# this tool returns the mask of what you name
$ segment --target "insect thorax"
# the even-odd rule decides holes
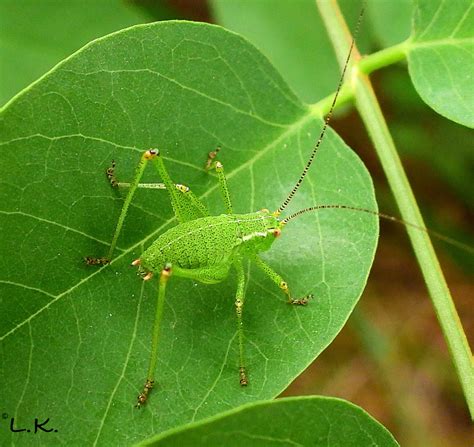
[[[238,228],[240,232],[238,238],[238,246],[237,251],[245,256],[251,256],[263,251],[268,250],[271,246],[275,239],[281,233],[281,225],[277,218],[271,214],[266,210],[256,212],[242,215],[234,215],[238,224]]]

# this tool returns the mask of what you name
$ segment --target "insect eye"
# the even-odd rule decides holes
[[[185,185],[181,184],[176,184],[176,188],[183,193],[185,193],[189,192],[190,188]]]
[[[149,149],[150,150],[146,151],[145,156],[148,160],[149,159],[153,158],[159,155],[159,150],[157,149]]]
[[[281,229],[277,228],[275,228],[273,232],[275,238],[280,236],[281,234]]]

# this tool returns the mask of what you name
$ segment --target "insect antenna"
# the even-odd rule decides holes
[[[350,59],[355,44],[355,40],[358,34],[364,11],[364,7],[361,8],[358,19],[350,47],[335,94],[329,111],[324,122],[320,135],[304,168],[298,180],[288,196],[274,214],[278,216],[283,212],[290,202],[302,183],[308,171],[314,160],[316,154],[321,144],[330,121],[341,89]]]
[[[465,251],[471,254],[474,254],[474,248],[461,242],[437,232],[415,224],[403,220],[390,215],[367,209],[348,205],[319,205],[302,209],[285,218],[281,221],[282,225],[286,225],[287,223],[305,213],[325,209],[342,209],[363,212],[380,217],[380,218],[415,228],[433,236],[447,243]]]

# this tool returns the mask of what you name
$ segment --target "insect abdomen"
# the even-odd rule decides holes
[[[165,232],[146,250],[141,259],[144,265],[156,272],[160,271],[167,262],[186,269],[196,269],[216,265],[229,260],[232,254],[232,249],[236,241],[235,229],[228,215],[206,217],[183,223]]]

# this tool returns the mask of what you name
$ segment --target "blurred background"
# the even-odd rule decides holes
[[[392,223],[382,222],[379,246],[367,287],[356,310],[334,342],[282,395],[316,394],[341,397],[361,406],[390,430],[401,445],[460,446],[473,445],[474,440],[471,423],[463,395],[424,283],[403,227]],[[339,69],[313,0],[0,0],[0,106],[63,59],[93,39],[134,24],[173,19],[204,21],[220,24],[245,36],[269,58],[301,99],[308,103],[316,102],[334,91],[339,77]],[[371,76],[378,97],[428,227],[473,247],[472,222],[472,186],[474,182],[474,158],[472,131],[439,115],[422,102],[411,84],[406,65],[402,63],[381,70]],[[408,0],[369,0],[357,44],[362,53],[370,53],[403,41],[410,36],[412,5]],[[471,346],[474,338],[473,286],[472,281],[474,256],[435,239],[435,247]],[[331,124],[364,161],[374,180],[380,210],[388,214],[399,215],[377,158],[363,126],[355,111],[350,106],[338,111]],[[340,2],[349,26],[353,28],[361,6],[358,0]]]

